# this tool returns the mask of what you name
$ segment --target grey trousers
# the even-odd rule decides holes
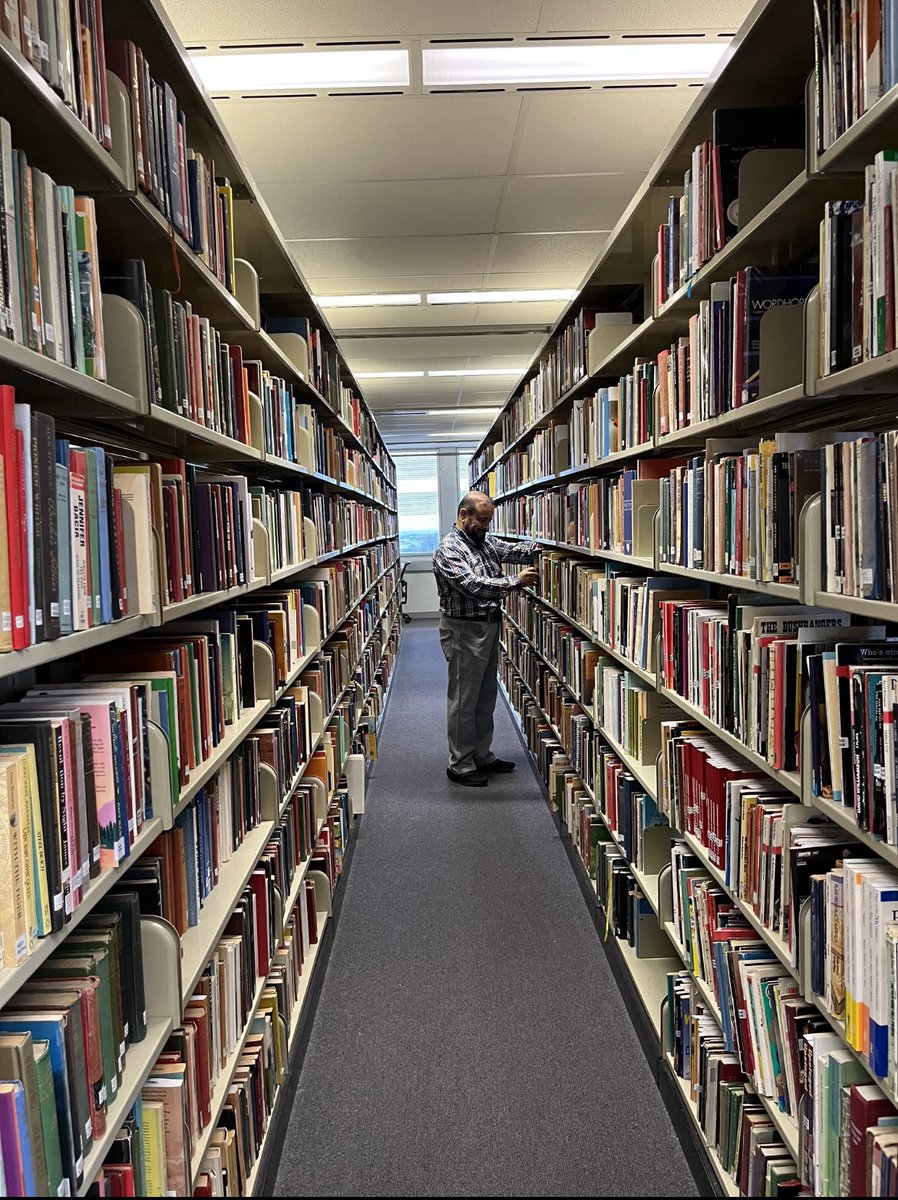
[[[448,699],[447,726],[450,768],[459,773],[471,772],[495,760],[491,748],[494,725],[494,712],[498,691],[498,655],[500,626],[499,622],[462,620],[442,615],[440,622],[440,642],[448,667]]]

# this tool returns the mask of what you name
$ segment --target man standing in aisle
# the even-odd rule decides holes
[[[529,566],[516,575],[504,575],[502,561],[531,562],[540,552],[536,542],[510,542],[488,535],[495,508],[487,494],[471,490],[460,502],[457,521],[434,553],[433,564],[441,605],[440,640],[449,667],[448,702],[449,778],[465,786],[480,787],[487,785],[489,773],[513,771],[515,762],[498,759],[491,751],[494,709],[498,691],[498,648],[502,600],[509,593],[538,583],[537,567]]]

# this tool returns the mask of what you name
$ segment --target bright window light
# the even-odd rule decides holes
[[[404,371],[360,372],[355,374],[356,380],[391,379],[424,378],[426,373],[422,370],[412,370],[410,371]]]
[[[402,294],[396,294],[382,294],[327,296],[314,297],[316,303],[321,307],[338,308],[384,306],[398,306],[417,305],[421,303],[422,298],[420,293]]]
[[[473,377],[496,376],[518,376],[527,368],[524,366],[507,368],[432,370],[427,372],[428,377],[434,378],[441,377]]]
[[[449,292],[427,293],[427,304],[471,304],[540,301],[568,301],[577,295],[576,289],[533,289],[528,290]]]
[[[406,49],[373,50],[347,50],[270,52],[197,55],[192,59],[205,86],[210,92],[229,91],[273,91],[306,88],[336,88],[409,86],[409,55]]]
[[[708,77],[726,49],[727,42],[717,40],[710,42],[615,44],[605,45],[436,48],[423,50],[423,81],[426,86],[687,79],[704,79]]]

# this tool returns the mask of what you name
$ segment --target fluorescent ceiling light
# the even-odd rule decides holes
[[[315,302],[321,307],[341,308],[356,307],[420,305],[422,297],[420,293],[404,294],[376,294],[332,296],[318,296],[314,297]]]
[[[469,304],[538,301],[568,301],[577,295],[576,289],[535,289],[531,290],[508,290],[428,293],[426,297],[428,304]]]
[[[354,374],[357,380],[387,379],[424,378],[426,373],[422,370],[413,370],[411,371],[402,371],[362,372]]]
[[[499,414],[502,410],[497,407],[474,407],[470,408],[444,408],[428,411],[428,416],[472,416],[474,415],[484,417]]]
[[[426,86],[686,79],[704,79],[711,73],[728,46],[725,41],[710,42],[656,43],[455,48],[423,49],[423,81]]]
[[[430,433],[426,436],[431,437],[451,437],[460,440],[468,441],[473,440],[479,435],[480,430],[466,430],[464,431],[445,431]]]
[[[409,53],[406,49],[354,50],[270,51],[247,53],[196,55],[192,60],[205,86],[210,92],[227,91],[274,91],[304,88],[381,87],[409,86]]]
[[[500,368],[431,370],[426,373],[430,378],[445,377],[473,377],[496,376],[518,376],[526,369],[525,365],[520,367]]]

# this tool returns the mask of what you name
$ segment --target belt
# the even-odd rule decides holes
[[[483,615],[468,614],[460,615],[442,614],[449,619],[458,620],[488,622],[493,622],[497,623],[501,621],[502,614],[499,608],[489,610],[489,614]]]

